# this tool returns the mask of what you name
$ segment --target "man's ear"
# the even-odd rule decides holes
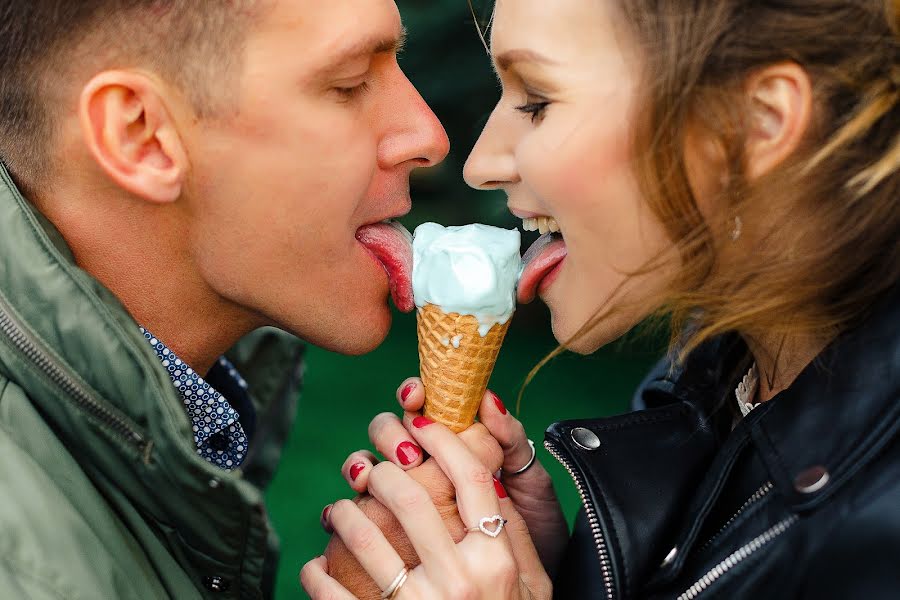
[[[802,67],[792,61],[768,66],[756,72],[747,80],[745,89],[750,103],[750,129],[747,141],[746,155],[747,159],[747,179],[752,180],[765,174],[780,164],[800,146],[810,124],[812,105],[812,89],[809,77]]]
[[[83,89],[80,97],[79,114],[83,137],[93,157],[106,174],[118,185],[135,196],[157,203],[173,202],[180,196],[188,167],[186,153],[173,119],[163,100],[161,88],[156,81],[143,74],[127,71],[106,71],[95,76]]]

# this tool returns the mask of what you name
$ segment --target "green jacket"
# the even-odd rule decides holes
[[[256,435],[242,469],[229,474],[206,462],[196,454],[189,420],[176,389],[129,314],[109,291],[76,265],[62,237],[20,194],[0,163],[0,597],[46,599],[262,598],[271,595],[278,545],[266,515],[262,489],[270,480],[293,419],[301,371],[302,343],[270,328],[253,333],[228,354],[248,382],[258,411]]]

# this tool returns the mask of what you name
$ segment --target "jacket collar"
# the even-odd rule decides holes
[[[76,264],[62,236],[20,193],[4,166],[0,163],[0,313],[5,323],[0,332],[0,372],[23,389],[52,426],[79,464],[121,514],[129,514],[134,507],[142,516],[179,541],[178,555],[185,556],[199,569],[261,577],[265,537],[263,498],[259,488],[245,479],[240,471],[228,473],[210,464],[197,455],[189,420],[167,373],[118,299]],[[23,352],[23,340],[32,348],[39,348],[44,360],[69,383],[62,385],[35,363],[34,355]],[[259,387],[269,393],[296,391],[295,386],[265,382]],[[239,368],[254,361],[238,348]],[[272,470],[264,467],[254,479],[268,480]],[[260,334],[251,343],[271,349]],[[281,373],[299,374],[295,369],[283,368]],[[77,400],[72,393],[72,385],[81,391]],[[252,389],[257,382],[245,371]],[[297,347],[300,342],[292,339],[284,343]],[[271,375],[274,364],[263,374]],[[8,333],[15,329],[16,340]]]
[[[810,509],[834,492],[900,433],[900,388],[900,288],[894,288],[874,308],[862,324],[839,337],[804,370],[791,386],[760,407],[764,412],[750,427],[752,437],[778,489],[796,510]],[[802,491],[805,476],[818,473],[819,489]],[[827,471],[827,481],[822,475]]]

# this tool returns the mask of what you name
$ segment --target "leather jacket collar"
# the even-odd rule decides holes
[[[756,450],[775,489],[795,514],[812,510],[836,492],[898,434],[900,427],[900,342],[896,333],[900,315],[900,304],[896,288],[863,324],[832,342],[789,388],[750,413],[731,431],[731,405],[734,387],[747,364],[745,346],[734,336],[725,336],[699,348],[680,370],[663,361],[640,387],[638,406],[646,409],[605,419],[560,422],[548,428],[545,444],[572,474],[586,507],[582,525],[590,530],[594,543],[571,551],[566,561],[582,572],[598,571],[602,582],[580,597],[626,598],[649,589],[660,589],[677,578],[707,518],[717,502],[742,452],[750,446]],[[828,483],[819,489],[800,491],[803,476],[815,468],[827,473]]]

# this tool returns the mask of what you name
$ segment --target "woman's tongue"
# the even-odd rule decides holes
[[[383,266],[388,275],[391,294],[394,302],[398,309],[404,312],[411,312],[415,307],[411,281],[413,256],[411,242],[413,237],[403,226],[396,222],[375,224],[362,227],[356,233],[357,240],[367,248]]]
[[[527,304],[534,300],[541,283],[546,276],[556,268],[567,255],[567,250],[565,242],[559,233],[549,233],[539,237],[523,256],[523,270],[518,284],[517,293],[518,303]]]

